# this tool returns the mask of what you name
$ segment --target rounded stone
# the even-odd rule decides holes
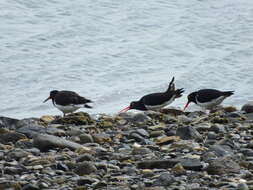
[[[75,173],[81,176],[86,175],[88,175],[96,171],[97,171],[97,169],[93,163],[85,161],[86,162],[84,162],[77,164],[76,168],[74,170]]]
[[[241,111],[245,111],[247,113],[253,113],[253,101],[251,101],[247,103],[242,106]]]
[[[93,143],[94,141],[92,136],[88,134],[82,134],[79,136],[80,140],[81,145],[82,144],[89,143]]]

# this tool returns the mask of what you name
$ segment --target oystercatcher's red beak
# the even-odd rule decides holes
[[[120,113],[128,111],[130,108],[130,106],[129,106],[125,108],[118,112]]]
[[[186,108],[187,108],[190,103],[190,101],[188,101],[183,110],[184,112]]]
[[[42,102],[44,103],[50,99],[52,98],[50,96],[45,100]]]

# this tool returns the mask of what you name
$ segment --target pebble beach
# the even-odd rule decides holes
[[[64,116],[45,115],[38,118],[17,119],[1,116],[0,122],[0,190],[37,190],[41,189],[54,190],[140,190],[246,190],[253,189],[253,114],[250,109],[239,110],[233,106],[220,108],[208,114],[200,111],[186,112],[175,109],[164,109],[159,112],[148,111],[142,112],[127,112],[112,116],[104,114],[90,115],[84,112],[78,112]]]

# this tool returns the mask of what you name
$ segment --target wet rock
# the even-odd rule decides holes
[[[101,144],[108,143],[112,142],[112,140],[109,134],[103,133],[98,133],[100,134],[96,134],[92,135],[93,138],[95,143]]]
[[[43,122],[48,124],[49,123],[55,120],[55,117],[53,116],[47,115],[45,115],[43,116],[39,119]]]
[[[85,148],[85,147],[79,144],[66,140],[62,138],[50,135],[37,135],[34,139],[34,143],[33,141],[34,146],[38,148],[42,151],[48,151],[49,149],[56,148],[68,148],[72,150],[75,150],[79,148]]]
[[[91,135],[87,134],[82,134],[79,136],[80,140],[81,145],[82,144],[89,143],[93,143],[94,141]]]
[[[203,165],[200,161],[199,159],[183,158],[178,158],[178,159],[160,160],[156,160],[142,161],[137,163],[137,167],[143,169],[155,169],[153,168],[165,169],[174,167],[176,164],[180,163],[185,169],[190,170],[200,171],[203,167]]]
[[[64,171],[68,171],[69,170],[68,166],[62,163],[57,163],[56,168],[56,169]]]
[[[217,117],[212,118],[211,121],[213,123],[223,124],[227,124],[228,123],[228,119],[223,117],[215,116]]]
[[[219,136],[217,134],[211,131],[210,132],[209,131],[207,135],[208,139],[213,139],[213,140],[217,138]]]
[[[139,147],[141,148],[134,148],[132,152],[133,155],[143,155],[152,153],[153,152],[149,149],[144,147]]]
[[[154,181],[152,186],[168,186],[175,182],[175,180],[170,173],[164,173],[162,174]]]
[[[161,136],[165,133],[164,132],[163,130],[158,130],[156,131],[151,131],[150,133],[150,137],[156,137]]]
[[[17,123],[20,121],[17,119],[6,117],[2,117],[4,116],[0,117],[0,128],[5,128],[12,129],[10,130],[16,129],[17,125]]]
[[[87,185],[90,185],[94,183],[99,181],[93,178],[87,177],[83,177],[81,178],[77,181],[77,185],[81,186],[89,184]]]
[[[23,150],[19,149],[14,149],[16,150],[13,150],[9,152],[8,152],[7,156],[9,159],[13,159],[18,160],[21,158],[27,157],[27,156],[32,154],[30,153],[29,153]]]
[[[162,145],[169,144],[174,142],[179,141],[181,140],[179,136],[164,136],[166,137],[159,138],[157,139],[156,144],[158,145]]]
[[[237,190],[249,190],[249,188],[247,184],[245,183],[240,183],[239,185],[238,183]]]
[[[0,143],[7,144],[5,143],[12,142],[16,142],[22,139],[27,139],[27,137],[23,134],[15,132],[12,132],[11,131],[1,134],[0,135]]]
[[[44,134],[46,133],[46,129],[43,125],[39,124],[39,120],[35,118],[30,118],[21,120],[17,123],[17,128],[19,128],[15,131],[23,134],[24,134],[28,137],[31,138],[38,134]]]
[[[240,166],[230,158],[228,157],[223,157],[210,161],[208,167],[206,169],[207,173],[213,175],[220,175],[225,174],[236,173],[240,172]]]
[[[249,102],[243,105],[241,109],[241,111],[243,111],[247,113],[253,113],[253,101],[252,101],[250,102]]]
[[[240,152],[242,152],[245,156],[249,157],[253,157],[253,150],[252,149],[248,149],[244,148],[245,149],[241,149]]]
[[[170,148],[178,150],[187,149],[192,150],[190,151],[197,149],[201,148],[200,147],[200,145],[196,142],[192,140],[181,140],[176,142],[175,142],[172,144],[171,144]]]
[[[190,139],[201,140],[202,138],[202,137],[198,131],[192,127],[190,126],[182,126],[184,127],[179,127],[176,132],[176,135],[180,137],[181,139],[186,140],[192,140]]]
[[[135,132],[140,135],[147,138],[149,137],[149,133],[144,129],[137,129]]]
[[[128,137],[129,139],[133,139],[138,142],[145,142],[145,138],[139,134],[135,132],[131,132]]]
[[[88,154],[83,154],[81,155],[76,158],[76,162],[90,161],[93,161],[95,159],[92,155]]]
[[[144,123],[151,120],[152,119],[143,112],[137,113],[138,114],[132,113],[127,112],[125,113],[120,113],[119,116],[130,122],[135,123]]]
[[[97,171],[97,169],[93,163],[89,162],[85,162],[87,161],[80,163],[79,162],[74,170],[75,173],[81,176],[86,175],[88,175],[92,173]]]
[[[30,184],[28,184],[24,186],[21,190],[39,190],[41,189],[37,186]]]
[[[23,167],[19,166],[7,166],[4,168],[4,172],[5,174],[14,175],[18,175],[26,171],[27,170]]]
[[[230,147],[219,145],[214,145],[210,147],[208,151],[208,153],[212,152],[214,156],[212,156],[213,159],[215,156],[218,157],[222,157],[232,155],[233,153]],[[207,160],[211,157],[210,156],[206,156],[209,154],[204,154],[204,155],[203,159],[206,160]]]
[[[62,124],[69,125],[67,124],[78,125],[88,125],[94,123],[94,121],[90,116],[88,113],[82,112],[75,112],[77,113],[69,114],[66,116],[62,118],[56,119],[51,123],[56,124]]]
[[[216,133],[225,133],[226,132],[224,126],[219,124],[214,124],[214,126],[213,124],[209,130],[210,131],[212,131]]]

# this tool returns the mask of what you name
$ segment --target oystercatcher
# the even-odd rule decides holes
[[[76,93],[77,92],[63,90],[63,91],[54,90],[50,92],[50,96],[45,100],[44,99],[44,103],[50,99],[52,99],[52,101],[53,105],[61,111],[62,111],[65,117],[66,112],[67,113],[71,113],[79,109],[84,107],[87,108],[92,108],[91,106],[87,105],[87,103],[91,103],[92,101],[83,97]]]
[[[183,92],[184,92],[183,88],[175,90],[174,77],[173,77],[170,83],[168,88],[165,92],[159,93],[154,93],[143,96],[139,101],[134,101],[129,104],[131,105],[121,110],[120,113],[123,112],[125,112],[131,109],[141,110],[142,111],[149,110],[153,110],[155,111],[160,109],[170,104],[177,98],[181,97]]]
[[[188,101],[185,106],[183,110],[184,112],[185,110],[191,102],[193,102],[199,106],[209,110],[211,110],[218,105],[222,103],[224,99],[234,94],[234,91],[221,91],[213,89],[203,89],[198,91],[190,93],[188,96]]]

